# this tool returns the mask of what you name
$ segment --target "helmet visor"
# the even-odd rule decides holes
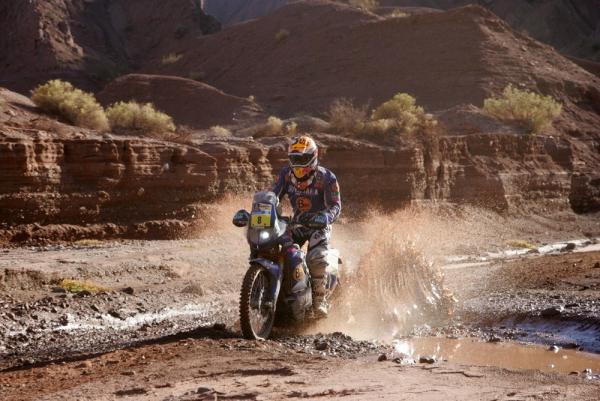
[[[289,159],[291,166],[296,167],[303,167],[307,166],[312,162],[314,158],[314,154],[310,154],[306,153],[302,154],[298,153],[291,153],[293,154],[289,154]]]

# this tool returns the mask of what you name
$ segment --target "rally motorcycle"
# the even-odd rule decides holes
[[[288,229],[293,229],[296,224],[288,217],[282,217],[276,193],[264,191],[255,194],[251,212],[240,210],[234,215],[233,224],[238,227],[247,227],[247,240],[250,247],[250,266],[244,277],[240,297],[240,320],[243,336],[248,339],[266,339],[270,336],[274,325],[299,324],[309,320],[312,315],[313,298],[310,273],[305,260],[305,253],[295,244],[296,250],[286,264],[285,251],[282,246],[282,238]],[[338,285],[338,277],[339,251],[330,248],[326,255],[328,266],[326,270],[327,290],[326,299],[331,299]]]

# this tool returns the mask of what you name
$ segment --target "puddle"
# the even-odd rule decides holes
[[[103,330],[109,329],[120,330],[128,330],[140,327],[145,324],[156,324],[165,321],[183,317],[192,317],[198,320],[199,323],[203,321],[208,321],[211,310],[211,305],[203,304],[189,304],[179,308],[166,308],[158,312],[140,313],[123,319],[119,319],[107,314],[101,315],[100,322],[91,322],[89,318],[78,320],[71,315],[67,314],[69,321],[67,325],[52,329],[52,331],[64,331],[68,332],[72,331]]]
[[[539,319],[529,317],[525,319],[511,318],[498,323],[499,326],[513,327],[518,329],[526,335],[522,338],[524,341],[551,345],[555,344],[560,346],[573,347],[581,347],[587,351],[600,353],[600,328],[596,322],[574,321]]]
[[[522,256],[532,253],[537,254],[548,254],[562,251],[568,244],[572,244],[576,247],[572,252],[591,252],[600,250],[600,238],[589,239],[589,238],[558,242],[544,245],[538,247],[533,250],[525,248],[513,248],[495,252],[486,252],[478,256],[464,255],[458,255],[450,256],[445,258],[445,265],[441,267],[446,269],[470,267],[475,267],[483,265],[491,261],[505,259]]]
[[[490,366],[513,370],[537,370],[545,372],[553,372],[567,374],[576,371],[580,373],[586,369],[591,369],[594,375],[600,372],[600,355],[572,350],[560,349],[556,352],[550,351],[545,347],[534,345],[525,345],[513,342],[490,343],[468,338],[464,339],[452,339],[432,337],[417,337],[408,339],[398,340],[393,343],[398,353],[407,355],[418,361],[420,356],[433,356],[438,360],[446,360],[452,363],[459,364],[481,366]]]

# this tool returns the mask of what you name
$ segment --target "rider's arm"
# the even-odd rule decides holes
[[[281,201],[286,192],[286,186],[287,182],[288,170],[287,168],[283,168],[280,172],[276,180],[271,189],[271,191],[275,193],[279,199]]]
[[[337,179],[333,173],[330,173],[330,176],[324,189],[325,195],[325,202],[326,208],[324,212],[327,218],[327,224],[331,224],[336,221],[341,211],[341,198],[339,185]]]

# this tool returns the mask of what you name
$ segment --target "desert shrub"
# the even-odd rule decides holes
[[[228,129],[218,125],[214,126],[213,125],[210,129],[210,133],[213,135],[218,136],[229,136],[231,135],[231,131]]]
[[[379,6],[379,4],[378,0],[349,0],[349,4],[355,7],[367,10],[372,10],[377,7]]]
[[[254,128],[252,135],[256,138],[264,137],[283,136],[291,136],[296,135],[297,131],[297,124],[293,122],[284,123],[280,118],[274,116],[270,116],[265,123]]]
[[[277,135],[281,133],[283,128],[283,123],[281,119],[277,117],[273,116],[269,116],[267,120],[266,127],[265,127],[267,132],[266,132],[268,136],[273,136]]]
[[[32,101],[45,112],[57,115],[65,119],[76,126],[99,130],[108,130],[109,126],[104,110],[92,94],[81,91],[68,82],[57,80],[51,80],[44,84],[37,87],[33,92],[32,97]]]
[[[416,100],[410,95],[403,93],[399,93],[372,111],[371,115],[367,118],[367,107],[357,107],[347,99],[338,99],[333,102],[327,114],[330,122],[330,130],[337,133],[345,133],[350,135],[366,137],[390,137],[420,132],[419,133],[431,134],[438,123],[431,114],[426,113],[422,107],[416,105]]]
[[[285,134],[292,137],[297,135],[298,128],[298,124],[295,122],[291,122],[287,124],[286,124],[284,130],[285,128]]]
[[[551,97],[516,88],[509,84],[504,90],[501,98],[489,98],[484,100],[484,111],[488,114],[502,121],[515,122],[524,125],[527,130],[532,133],[538,133],[552,123],[562,112],[562,105]]]
[[[151,133],[170,132],[175,130],[175,126],[171,117],[164,113],[157,111],[151,103],[142,104],[132,101],[129,102],[118,102],[110,106],[106,112],[112,130],[116,132],[122,132],[141,131]]]
[[[162,57],[161,62],[164,65],[173,64],[179,61],[183,56],[182,54],[173,53],[169,53],[169,54]]]
[[[102,292],[109,290],[105,287],[91,282],[69,279],[64,279],[59,282],[59,287],[70,293],[79,293],[85,291],[92,293]]]
[[[388,14],[388,17],[393,18],[405,18],[410,16],[410,14],[397,9]]]
[[[507,242],[507,245],[514,248],[533,249],[537,249],[537,246],[530,242],[525,240],[511,240]]]
[[[206,74],[202,71],[191,71],[188,75],[189,78],[196,81],[201,82],[206,78]]]
[[[289,31],[285,29],[281,29],[275,34],[275,38],[277,42],[280,42],[286,39],[290,36],[290,31]]]
[[[340,98],[333,101],[327,113],[327,115],[332,131],[338,133],[346,133],[355,134],[362,131],[367,121],[367,106],[359,107],[354,105],[350,99]]]
[[[379,120],[378,127],[386,130],[381,133],[395,132],[401,134],[412,133],[419,129],[423,129],[427,130],[436,126],[437,122],[432,115],[425,112],[423,107],[417,105],[415,98],[408,94],[404,93],[398,93],[391,99],[383,103],[372,112],[371,120],[375,122]]]

